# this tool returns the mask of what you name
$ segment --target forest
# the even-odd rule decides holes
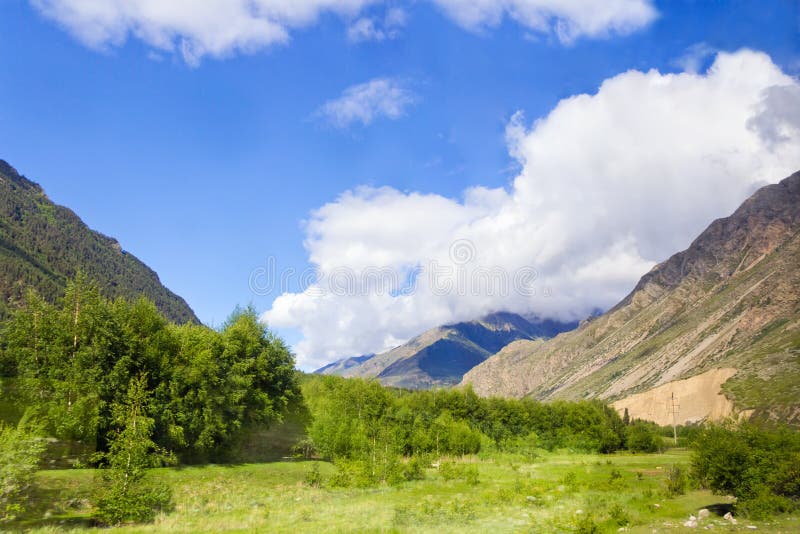
[[[96,526],[149,522],[168,516],[177,507],[173,488],[158,475],[160,467],[231,465],[275,459],[259,456],[252,443],[282,434],[284,460],[309,463],[301,482],[311,488],[346,491],[407,485],[433,476],[471,486],[479,485],[482,467],[468,458],[496,461],[502,457],[530,465],[558,453],[601,455],[659,453],[670,447],[672,430],[633,420],[599,401],[541,403],[531,399],[481,398],[468,388],[414,391],[382,387],[377,381],[301,374],[288,347],[262,324],[252,308],[236,309],[220,328],[169,322],[149,300],[106,299],[87,276],[80,274],[68,283],[64,296],[53,305],[29,290],[0,329],[0,520],[9,526],[35,512],[37,485],[45,471],[62,469],[95,473],[96,479],[82,511]],[[787,427],[768,428],[732,423],[682,428],[679,445],[694,447],[690,463],[665,477],[669,495],[685,492],[687,471],[694,486],[737,497],[738,512],[756,517],[795,510],[800,496],[800,437]]]

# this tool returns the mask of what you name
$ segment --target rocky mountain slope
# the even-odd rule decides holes
[[[6,161],[0,160],[0,317],[8,312],[9,303],[20,298],[27,288],[33,287],[45,298],[51,301],[63,293],[67,280],[81,270],[97,283],[101,291],[109,298],[121,296],[133,299],[143,295],[154,301],[158,308],[169,318],[177,322],[199,321],[185,301],[162,285],[156,273],[131,254],[123,250],[116,240],[91,230],[70,209],[52,203],[39,185],[18,174]]]
[[[319,372],[352,377],[377,377],[384,385],[417,389],[457,384],[468,370],[480,363],[509,343],[516,340],[549,337],[560,331],[574,326],[552,322],[532,323],[517,314],[499,312],[487,316],[479,320],[446,325],[429,330],[402,345],[391,350],[368,358],[356,365],[350,365],[347,360],[338,362],[333,367],[323,368]]]
[[[344,358],[328,364],[312,372],[315,374],[342,375],[346,370],[359,365],[372,358],[375,355],[373,354]]]
[[[518,340],[464,375],[463,384],[471,384],[480,395],[530,396],[541,399],[602,398],[618,402],[617,407],[628,407],[632,416],[655,420],[671,412],[670,401],[674,394],[678,422],[743,412],[795,421],[800,420],[800,172],[778,183],[759,189],[729,217],[714,221],[688,248],[658,265],[642,278],[630,294],[607,313],[549,341]],[[684,379],[705,376],[714,369],[728,369],[725,379],[696,379],[687,386]],[[728,407],[717,414],[712,401],[721,390]],[[704,388],[715,389],[707,402],[691,396]],[[631,395],[656,390],[649,400]]]

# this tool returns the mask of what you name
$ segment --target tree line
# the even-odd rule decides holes
[[[533,457],[538,449],[569,449],[586,452],[609,453],[623,449],[653,453],[664,446],[657,426],[637,421],[626,423],[614,409],[599,401],[541,403],[531,399],[481,398],[470,387],[445,390],[411,391],[383,387],[376,380],[350,379],[327,375],[305,377],[302,390],[310,415],[307,449],[338,464],[346,475],[341,482],[362,485],[405,480],[418,474],[413,460],[465,455],[488,451],[511,452]]]
[[[0,376],[4,377],[2,394],[5,406],[23,407],[33,412],[50,437],[86,444],[99,451],[107,451],[115,425],[115,409],[125,404],[131,380],[142,380],[147,396],[145,410],[153,419],[152,439],[157,445],[176,454],[183,462],[221,460],[242,431],[254,425],[267,425],[280,419],[291,404],[301,400],[292,355],[284,343],[265,328],[252,308],[236,310],[219,330],[193,324],[176,325],[166,320],[151,301],[141,298],[133,302],[121,298],[110,300],[103,298],[95,285],[81,274],[67,284],[65,295],[58,304],[50,304],[32,290],[2,326],[0,346]]]

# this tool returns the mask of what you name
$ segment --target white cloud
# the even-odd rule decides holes
[[[338,356],[380,351],[438,324],[468,319],[499,309],[563,318],[580,318],[598,307],[606,308],[617,302],[653,264],[684,248],[715,218],[729,214],[758,186],[781,179],[800,167],[800,133],[796,111],[800,86],[763,54],[746,50],[718,55],[708,72],[675,74],[629,71],[606,80],[594,95],[583,94],[562,100],[549,114],[530,124],[518,113],[506,128],[509,151],[522,168],[509,189],[469,188],[460,199],[383,188],[351,190],[313,213],[308,224],[306,245],[310,262],[318,266],[323,280],[302,293],[288,293],[278,297],[263,318],[275,327],[300,328],[304,339],[295,346],[301,367],[311,368]],[[455,287],[461,272],[469,279],[479,269],[498,269],[513,274],[536,268],[535,294],[451,288],[448,292],[430,281],[433,266],[450,269]],[[370,267],[387,267],[401,279],[420,269],[415,291],[394,293],[371,291],[363,276],[351,280],[348,294],[331,290],[330,281],[344,267],[361,276]],[[466,245],[454,255],[453,244]]]
[[[288,42],[290,29],[311,25],[322,12],[334,12],[351,18],[376,0],[204,0],[197,1],[175,0],[29,0],[45,16],[56,21],[87,46],[98,48],[122,45],[130,35],[154,48],[181,54],[187,63],[196,65],[203,56],[222,57],[235,53],[251,53],[268,46]]]
[[[694,44],[687,48],[683,55],[671,62],[684,71],[690,73],[697,73],[701,71],[705,61],[714,56],[719,50],[711,46],[704,42],[700,42]]]
[[[288,43],[291,29],[312,25],[322,13],[331,12],[355,21],[348,29],[348,37],[354,41],[392,39],[406,23],[406,12],[400,6],[388,7],[382,20],[359,16],[370,4],[386,4],[384,0],[65,0],[29,0],[45,17],[54,20],[87,46],[100,49],[122,45],[131,36],[156,49],[180,54],[188,64],[197,65],[204,56],[220,58],[237,53],[252,53],[271,45]],[[656,12],[649,0],[608,0],[592,3],[581,0],[430,0],[458,24],[471,30],[495,26],[507,16],[533,31],[555,33],[562,42],[568,43],[581,36],[604,37],[613,33],[625,34],[645,26],[656,17]]]
[[[355,123],[360,123],[366,126],[379,117],[397,119],[404,115],[406,108],[414,102],[415,98],[412,92],[407,89],[402,82],[391,78],[376,78],[367,82],[349,87],[344,91],[340,97],[327,102],[315,113],[336,127],[345,128]]]
[[[354,43],[373,41],[381,42],[380,41],[396,39],[400,34],[401,29],[407,24],[407,13],[401,8],[394,8],[388,9],[382,20],[376,17],[362,17],[358,19],[349,26],[347,32],[348,40]]]
[[[606,37],[614,33],[623,35],[645,27],[657,17],[657,13],[650,0],[605,0],[601,2],[588,2],[581,0],[431,0],[436,4],[451,18],[464,28],[478,30],[499,25],[504,17],[509,17],[530,30],[541,33],[554,33],[561,42],[568,44],[583,36],[595,38]]]

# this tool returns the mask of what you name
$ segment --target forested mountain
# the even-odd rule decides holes
[[[199,322],[194,313],[184,300],[162,285],[156,273],[131,254],[123,250],[117,241],[88,228],[78,216],[67,208],[54,204],[39,185],[22,176],[5,161],[0,160],[0,317],[7,315],[10,302],[19,300],[27,288],[34,288],[47,300],[52,302],[64,292],[66,281],[80,271],[96,282],[103,295],[110,298],[121,296],[131,299],[144,296],[153,301],[161,312],[169,319],[181,323],[190,321]]]
[[[788,420],[800,421],[800,207],[800,172],[778,183],[759,189],[728,218],[716,220],[686,249],[653,268],[616,307],[575,330],[548,341],[517,341],[466,374],[462,383],[473,385],[478,394],[553,399],[597,398],[617,401],[616,407],[629,409],[630,415],[668,424],[674,411],[679,421],[725,416],[733,410]]]
[[[398,347],[355,363],[348,359],[324,367],[316,372],[324,374],[336,374],[348,377],[376,377],[385,385],[415,389],[420,389],[457,384],[467,371],[513,341],[523,339],[549,338],[559,332],[572,328],[576,325],[548,321],[532,323],[519,315],[505,312],[497,312],[477,320],[441,326],[429,330]]]

